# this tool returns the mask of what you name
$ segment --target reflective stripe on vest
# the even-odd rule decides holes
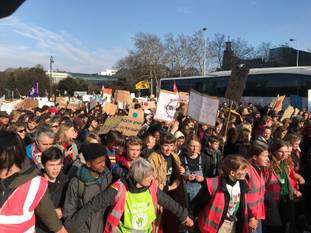
[[[7,231],[19,233],[20,232],[34,232],[35,220],[34,210],[35,210],[46,191],[48,184],[47,180],[42,177],[37,176],[18,187],[10,196],[3,205],[0,211],[0,232],[7,232]]]
[[[126,200],[126,191],[127,191],[126,187],[122,182],[120,179],[113,184],[112,183],[112,187],[116,189],[118,192],[114,200],[113,207],[112,211],[109,213],[104,231],[104,233],[114,233],[118,231],[116,229],[118,225],[123,214]],[[156,212],[157,210],[158,203],[157,196],[157,186],[156,182],[152,182],[152,183],[149,188],[149,189],[152,199],[154,206]]]

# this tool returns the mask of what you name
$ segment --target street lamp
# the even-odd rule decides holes
[[[207,48],[207,39],[205,35],[204,36],[204,53],[203,68],[203,76],[207,75],[206,74],[206,70],[207,64],[206,64]],[[201,31],[206,32],[207,30],[207,28],[205,27],[201,29],[203,30]]]
[[[296,45],[297,49],[295,50],[297,50],[296,55],[296,67],[300,66],[299,65],[299,50],[297,44],[297,40],[292,38],[288,40],[291,42],[292,42],[296,41]]]
[[[52,77],[52,64],[54,63],[54,59],[53,56],[50,56],[50,97],[52,97],[52,84],[53,86]]]

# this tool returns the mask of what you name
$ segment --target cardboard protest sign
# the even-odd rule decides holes
[[[56,103],[58,104],[59,108],[67,108],[68,102],[68,98],[66,97],[56,97]]]
[[[101,126],[99,131],[99,135],[103,134],[107,134],[110,130],[116,129],[116,128],[120,123],[123,117],[121,116],[115,116],[117,117],[113,117],[107,118],[103,125]]]
[[[144,119],[144,111],[140,109],[129,109],[129,113],[128,116],[133,118],[136,119]]]
[[[92,96],[93,95],[83,95],[82,97],[82,101],[85,102],[89,102]]]
[[[118,109],[117,105],[107,102],[105,104],[104,102],[103,111],[103,112],[107,114],[108,115],[115,115]]]
[[[189,100],[189,93],[187,92],[178,92],[179,97],[179,101],[182,103],[188,104]]]
[[[116,101],[119,102],[124,102],[128,104],[130,104],[132,101],[130,92],[125,90],[116,90],[115,92],[115,96],[114,96]]]
[[[200,123],[209,125],[214,126],[216,121],[217,116],[217,112],[219,104],[219,99],[215,97],[204,95],[194,90],[191,90],[190,95],[188,111],[188,115],[192,118]]]
[[[22,105],[22,108],[27,109],[33,109],[37,107],[38,107],[39,103],[39,101],[35,99],[25,99]]]
[[[116,127],[116,131],[117,130],[123,134],[123,135],[128,136],[137,136],[138,133],[141,128],[142,125],[144,121],[143,119],[136,119],[129,116],[124,116],[121,121],[119,125]]]
[[[149,109],[153,110],[156,109],[156,105],[154,101],[145,101],[147,102],[143,102],[143,107],[145,110]]]
[[[301,109],[295,108],[295,112],[294,110],[293,116],[297,116],[299,114],[300,110]]]
[[[157,105],[156,113],[154,117],[154,119],[166,121],[170,122],[170,121],[174,120],[175,112],[176,114],[176,109],[178,105],[178,102],[179,96],[173,92],[168,91],[164,90],[160,90],[159,99]]]
[[[285,119],[290,119],[293,114],[295,111],[294,107],[290,106],[288,106],[284,112],[280,121],[283,121]]]
[[[108,88],[104,88],[102,94],[102,95],[104,102],[111,102],[112,94],[112,89]]]
[[[273,109],[277,112],[278,112],[282,110],[282,104],[285,98],[285,95],[281,96],[277,96],[275,102],[274,100]]]
[[[236,66],[237,65],[233,66],[229,79],[225,95],[225,98],[235,101],[239,102],[245,89],[248,76],[249,70],[246,66],[242,65]]]

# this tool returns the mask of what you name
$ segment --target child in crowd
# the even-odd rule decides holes
[[[209,137],[208,142],[208,146],[204,149],[204,153],[205,153],[207,157],[207,161],[209,165],[208,173],[207,176],[210,177],[214,177],[218,175],[218,173],[220,166],[222,158],[222,154],[220,150],[219,149],[220,140],[219,137],[213,135]]]
[[[142,146],[142,140],[136,136],[131,136],[127,139],[126,144],[126,154],[124,158],[119,162],[111,166],[111,171],[113,178],[113,182],[127,175],[130,167],[133,161],[140,157]]]
[[[118,161],[119,163],[119,157],[123,154],[124,146],[124,139],[123,135],[120,132],[112,130],[107,134],[106,143],[106,147],[107,155],[110,161],[110,164],[107,164],[110,169],[111,165],[116,164]]]
[[[62,171],[64,157],[62,151],[56,147],[52,147],[42,153],[42,159],[41,157],[43,168],[41,175],[48,180],[48,188],[50,195],[50,197],[54,205],[56,213],[59,219],[61,219],[63,215],[62,212],[63,203],[65,195],[66,187],[68,180],[66,176]],[[50,232],[47,227],[44,226],[40,220],[36,224],[36,232],[40,233],[46,232]]]
[[[66,193],[65,203],[63,211],[65,221],[65,225],[69,232],[94,233],[102,233],[104,225],[104,212],[88,212],[88,216],[76,211],[81,209],[96,195],[107,188],[111,184],[112,177],[105,165],[106,148],[102,145],[97,143],[90,143],[82,146],[81,150],[86,162],[86,164],[80,167],[75,177],[72,178],[68,186],[68,189]]]
[[[248,232],[248,228],[255,230],[257,226],[257,221],[252,216],[248,209],[245,194],[246,196],[247,186],[245,179],[248,167],[248,161],[244,158],[238,155],[229,155],[222,161],[221,172],[219,176],[212,178],[206,178],[202,188],[192,202],[193,215],[198,216],[198,227],[200,232],[219,233],[241,233]]]

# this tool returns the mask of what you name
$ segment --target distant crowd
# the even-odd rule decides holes
[[[9,114],[0,111],[0,232],[11,232],[106,233],[110,232],[127,233],[159,232],[168,233],[182,232],[221,233],[296,233],[311,232],[311,157],[311,117],[308,111],[302,110],[290,118],[281,119],[283,112],[278,112],[269,106],[263,107],[242,104],[229,107],[226,102],[219,106],[216,122],[214,126],[199,123],[185,115],[181,109],[177,110],[174,120],[170,122],[154,120],[154,109],[147,109],[134,99],[132,108],[144,110],[144,122],[137,136],[126,137],[116,130],[111,130],[106,134],[100,134],[100,128],[110,116],[103,112],[101,104],[91,109],[83,106],[75,111],[59,107],[45,107],[28,110],[18,109]],[[128,109],[118,110],[117,115],[128,115]]]

